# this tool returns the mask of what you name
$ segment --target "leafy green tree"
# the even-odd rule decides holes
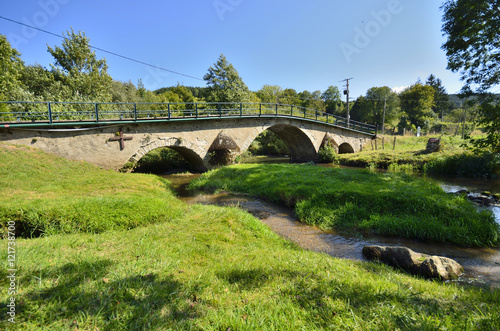
[[[442,120],[444,116],[444,113],[448,111],[451,107],[450,100],[445,88],[442,84],[441,79],[437,78],[432,74],[431,74],[426,81],[426,85],[433,87],[435,91],[434,98],[434,102],[433,111],[439,116],[440,114]]]
[[[393,121],[399,117],[399,98],[397,93],[393,92],[392,89],[386,86],[381,87],[373,87],[368,90],[366,94],[366,98],[371,104],[371,115],[365,122],[375,123],[380,125],[384,125]]]
[[[437,116],[433,111],[432,107],[434,104],[434,89],[430,86],[422,84],[419,82],[403,90],[399,95],[401,110],[404,112],[406,121],[402,121],[401,126],[406,126],[413,125],[428,130]]]
[[[276,85],[264,85],[261,89],[256,92],[257,95],[261,101],[261,102],[266,103],[281,103],[281,102],[280,98],[283,93],[283,89],[280,86]]]
[[[112,78],[107,72],[108,67],[105,59],[97,59],[95,52],[91,51],[91,46],[88,39],[83,32],[79,31],[77,35],[71,28],[71,31],[67,31],[66,36],[62,44],[62,48],[57,46],[54,48],[48,46],[48,52],[55,58],[55,64],[51,65],[57,79],[62,81],[71,88],[72,93],[71,98],[74,100],[85,100],[106,102],[111,100],[111,86]]]
[[[443,6],[444,12],[442,29],[447,38],[442,47],[446,52],[448,60],[448,68],[454,72],[460,72],[461,78],[466,84],[465,89],[476,89],[480,92],[486,92],[493,86],[498,85],[500,81],[500,41],[498,29],[500,25],[499,2],[491,0],[448,0]]]
[[[322,94],[319,90],[312,92],[306,90],[304,91],[299,93],[298,97],[299,97],[302,108],[303,107],[320,111],[324,111],[325,109],[325,104],[321,98]]]
[[[6,37],[0,34],[0,99],[16,99],[16,90],[18,91],[23,88],[21,82],[21,76],[24,64],[20,57],[20,53],[16,49],[12,48]]]
[[[372,105],[370,100],[367,100],[366,96],[361,96],[356,99],[356,100],[350,109],[350,119],[361,122],[371,122],[372,116]],[[346,114],[341,114],[344,115]]]
[[[300,105],[300,101],[299,96],[296,90],[295,89],[287,88],[288,89],[284,89],[281,95],[280,99],[280,103],[283,104],[296,105]]]
[[[226,57],[222,53],[217,62],[208,69],[208,73],[204,75],[204,80],[206,81],[208,89],[207,94],[207,102],[249,102],[251,99],[251,94],[247,86],[242,79],[233,65],[227,61]]]
[[[475,93],[480,95],[479,99],[481,105],[477,114],[477,124],[483,127],[486,137],[472,139],[471,141],[476,148],[500,153],[500,105],[496,99],[488,93],[492,88],[500,84],[500,41],[498,29],[500,25],[499,2],[491,0],[447,0],[442,8],[444,12],[442,32],[448,37],[442,47],[446,52],[448,60],[448,68],[454,72],[460,72],[461,80],[465,82],[462,92],[469,95]]]
[[[341,108],[342,103],[340,91],[339,91],[338,87],[334,86],[330,86],[322,93],[321,97],[325,104],[325,108],[326,112],[333,114],[338,114]]]
[[[134,84],[129,80],[128,82],[124,82],[113,80],[111,84],[111,94],[112,102],[125,102],[132,103],[138,101],[138,91]]]

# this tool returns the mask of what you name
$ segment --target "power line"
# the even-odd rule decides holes
[[[189,75],[181,73],[171,70],[158,66],[154,65],[138,60],[129,57],[113,52],[97,47],[90,45],[90,47],[96,50],[106,53],[134,62],[154,68],[175,74],[194,79],[198,80],[203,81],[203,79]],[[38,31],[54,36],[64,39],[68,39],[62,35],[57,34],[46,30],[29,25],[21,22],[4,17],[0,15],[0,18],[20,25],[25,26]]]

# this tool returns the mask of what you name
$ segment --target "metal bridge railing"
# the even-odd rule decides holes
[[[346,119],[346,118],[307,108],[292,105],[268,103],[208,103],[204,102],[196,103],[102,103],[80,102],[51,102],[29,101],[0,101],[0,127],[8,127],[53,126],[75,124],[99,124],[115,122],[139,122],[165,120],[169,121],[192,119],[190,120],[229,117],[282,117],[299,118],[368,133],[376,134],[376,126],[369,124]]]

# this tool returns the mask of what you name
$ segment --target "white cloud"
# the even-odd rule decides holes
[[[393,86],[392,91],[396,93],[400,93],[401,92],[407,88],[409,87],[407,86],[396,86],[398,87],[394,87]]]

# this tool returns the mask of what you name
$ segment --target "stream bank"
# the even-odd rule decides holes
[[[465,268],[465,274],[457,281],[464,283],[485,284],[489,286],[500,288],[500,248],[467,248],[454,245],[425,242],[413,240],[372,235],[356,236],[341,235],[333,231],[326,231],[300,222],[291,209],[259,199],[248,197],[242,194],[222,193],[210,195],[204,194],[193,194],[185,189],[188,183],[200,176],[196,174],[178,174],[162,176],[170,181],[182,201],[191,204],[206,204],[226,206],[237,206],[249,212],[266,224],[276,233],[292,241],[304,249],[325,253],[337,258],[356,260],[366,260],[361,253],[363,246],[371,245],[394,246],[405,246],[417,252],[433,255],[439,255],[448,257],[457,261]]]

